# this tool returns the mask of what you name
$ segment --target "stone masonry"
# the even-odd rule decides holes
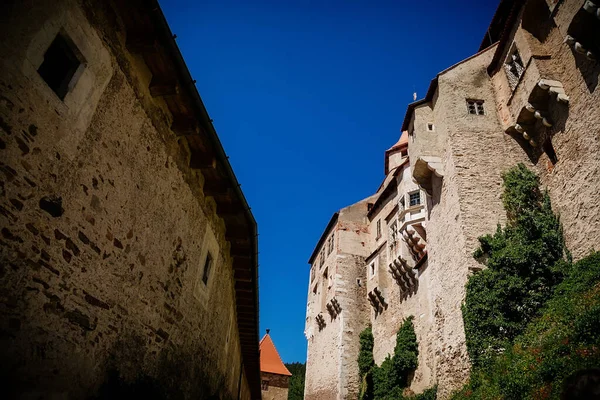
[[[417,393],[438,384],[438,398],[444,399],[468,380],[470,365],[465,343],[461,307],[469,274],[483,267],[471,257],[481,235],[491,233],[507,219],[501,201],[502,173],[521,161],[540,175],[563,224],[568,247],[576,259],[600,248],[600,68],[600,13],[597,1],[569,0],[530,0],[526,2],[502,0],[478,53],[443,71],[433,79],[425,98],[410,104],[403,122],[401,140],[385,153],[385,179],[375,195],[346,209],[353,209],[354,234],[343,237],[338,232],[343,210],[335,215],[317,245],[310,260],[311,267],[306,326],[308,345],[305,399],[355,399],[358,392],[358,333],[371,323],[375,340],[374,357],[378,365],[393,351],[396,333],[404,318],[412,315],[419,344],[419,364],[408,389]],[[330,298],[344,305],[330,318]],[[342,251],[353,255],[353,263],[340,264]],[[328,236],[335,235],[333,255],[329,255]],[[344,321],[351,321],[352,330],[341,325]]]
[[[197,92],[184,84],[187,71],[181,58],[169,50],[174,43],[157,3],[60,0],[53,2],[8,2],[0,6],[0,60],[0,261],[0,370],[5,398],[132,398],[259,399],[260,395],[257,319],[256,227],[222,149],[210,137],[213,128],[203,107],[192,109]],[[176,121],[176,110],[189,110],[185,126]],[[155,42],[137,41],[131,25]],[[127,18],[138,18],[135,25],[127,22]],[[244,326],[238,323],[243,314]]]

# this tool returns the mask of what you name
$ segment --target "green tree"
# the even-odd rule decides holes
[[[292,374],[289,381],[288,400],[303,400],[304,396],[305,379],[306,365],[305,363],[293,362],[295,363],[286,363],[285,365]]]
[[[393,400],[404,399],[402,392],[408,386],[410,374],[418,367],[418,345],[413,323],[413,317],[409,316],[402,324],[396,335],[396,343],[393,354],[387,356],[380,366],[375,365],[373,358],[373,352],[374,340],[371,327],[367,327],[359,336],[360,346],[358,361],[360,375],[362,382],[359,396],[359,400]],[[432,388],[421,395],[414,397],[414,399],[426,399],[435,398],[436,388]]]
[[[503,175],[504,187],[503,201],[508,219],[505,229],[499,226],[493,235],[486,235],[479,238],[480,246],[474,253],[474,257],[486,265],[486,269],[471,276],[467,282],[465,303],[462,308],[469,355],[475,366],[483,364],[487,360],[507,348],[515,337],[523,332],[528,322],[539,314],[540,309],[551,295],[555,286],[561,281],[567,263],[563,261],[564,243],[561,225],[558,218],[552,211],[548,193],[540,191],[538,176],[520,164]]]

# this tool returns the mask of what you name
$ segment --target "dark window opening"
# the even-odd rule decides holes
[[[401,157],[406,157],[408,153],[407,154],[407,150],[401,150]]]
[[[420,193],[419,191],[411,193],[410,194],[410,203],[409,203],[411,207],[414,206],[420,205],[421,204],[421,200]]]
[[[484,101],[482,100],[467,100],[467,106],[468,112],[469,114],[478,115],[484,115]]]
[[[267,380],[262,380],[261,385],[261,390],[266,391],[268,390],[269,386],[269,381]]]
[[[376,224],[376,237],[378,240],[381,236],[381,220],[378,220]]]
[[[432,123],[428,123],[427,126],[427,130],[430,131],[434,131],[434,124]]]
[[[206,285],[207,285],[210,274],[212,268],[212,264],[213,260],[211,255],[208,251],[207,253],[203,271],[202,282]]]
[[[58,34],[47,50],[44,56],[44,60],[38,69],[38,73],[62,101],[64,99],[69,90],[69,86],[75,74],[81,63],[74,50],[74,45],[62,35]]]

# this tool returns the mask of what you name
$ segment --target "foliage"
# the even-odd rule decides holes
[[[541,315],[533,320],[527,327],[523,334],[517,337],[504,353],[489,360],[488,364],[474,369],[469,383],[459,392],[454,395],[453,399],[560,399],[566,379],[579,371],[598,367],[600,363],[600,287],[600,253],[596,252],[572,265],[567,276],[562,283],[558,284],[552,297],[546,304]]]
[[[370,371],[374,364],[373,354],[374,340],[371,327],[370,325],[362,331],[359,336],[359,340],[360,346],[358,358],[359,374],[362,379],[366,373]]]
[[[369,325],[360,333],[359,338],[360,345],[358,358],[359,374],[361,381],[359,396],[359,400],[373,400],[373,377],[372,370],[375,366],[373,355],[374,339],[371,326]]]
[[[394,385],[401,388],[408,386],[408,382],[409,374],[413,372],[418,366],[418,347],[416,335],[414,329],[413,321],[414,317],[411,316],[405,320],[398,332],[396,338],[396,343],[394,351],[394,357],[392,358],[393,372],[396,378]]]
[[[393,355],[387,356],[380,366],[375,365],[373,358],[373,349],[374,341],[371,326],[367,327],[360,335],[360,347],[358,360],[360,377],[362,381],[359,396],[359,400],[393,400],[402,399],[431,400],[435,399],[437,388],[432,388],[419,395],[411,397],[403,397],[403,390],[409,385],[409,376],[418,366],[418,345],[413,323],[413,316],[405,320],[396,335],[396,343]]]
[[[563,260],[564,244],[561,225],[558,218],[552,211],[548,194],[539,190],[539,178],[524,166],[520,164],[503,175],[504,187],[503,202],[507,212],[508,222],[505,228],[498,227],[495,234],[479,237],[480,246],[473,255],[486,265],[486,269],[470,277],[466,289],[466,296],[463,312],[468,351],[474,366],[481,366],[508,347],[513,339],[523,332],[528,322],[539,314],[540,309],[552,294],[554,288],[562,279],[569,265]]]
[[[289,381],[288,400],[303,400],[304,398],[305,377],[306,367],[306,363],[293,362],[295,363],[286,363],[285,365],[292,374]]]

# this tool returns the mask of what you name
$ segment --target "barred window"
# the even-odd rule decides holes
[[[416,191],[409,194],[410,202],[410,207],[420,205],[421,203],[420,191]]]
[[[525,68],[519,53],[515,46],[512,51],[509,55],[505,62],[504,68],[510,85],[512,90],[514,90],[524,72]]]
[[[469,114],[478,115],[484,115],[484,102],[483,100],[479,100],[467,99],[466,101],[467,105],[467,109]]]

